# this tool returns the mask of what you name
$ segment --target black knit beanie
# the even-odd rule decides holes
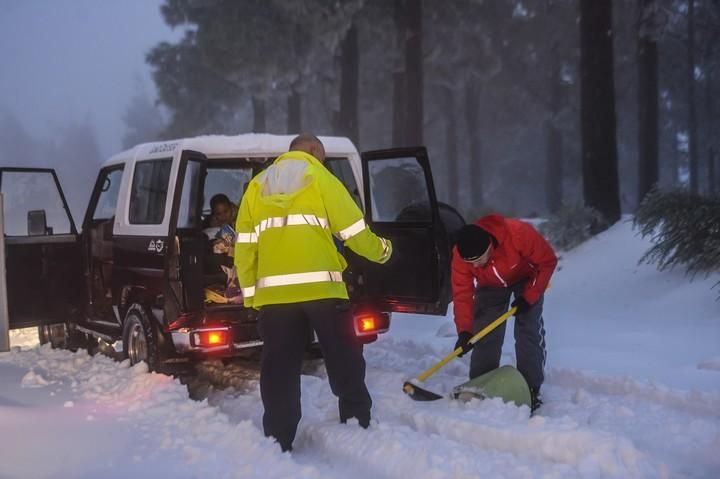
[[[480,227],[474,224],[470,224],[462,227],[457,236],[457,246],[459,255],[464,259],[474,259],[483,255],[487,250],[491,242],[491,235],[486,231]]]

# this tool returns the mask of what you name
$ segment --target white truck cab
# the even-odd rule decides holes
[[[14,222],[6,227],[8,303],[11,328],[39,326],[42,338],[58,346],[77,348],[101,340],[122,345],[122,353],[133,362],[146,361],[152,369],[162,370],[165,364],[207,357],[230,357],[256,351],[262,344],[256,329],[256,311],[222,299],[222,290],[232,258],[214,251],[206,228],[210,213],[209,199],[222,192],[237,206],[250,179],[288,150],[292,135],[246,134],[234,136],[206,136],[142,144],[113,156],[101,168],[79,233],[75,227],[54,171],[45,169],[0,168],[0,189],[5,197],[5,212]],[[344,274],[356,317],[356,332],[360,340],[370,343],[389,328],[391,311],[444,315],[451,295],[449,281],[450,246],[436,198],[427,153],[424,147],[376,151],[360,154],[348,138],[320,137],[326,149],[326,167],[342,181],[365,214],[367,223],[376,234],[393,240],[393,257],[384,265],[373,264],[337,243],[350,265]],[[35,185],[41,180],[45,182],[40,195]],[[33,197],[32,201],[23,200],[23,192]],[[27,230],[23,230],[23,218],[27,219]]]

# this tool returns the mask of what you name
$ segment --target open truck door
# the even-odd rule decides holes
[[[363,296],[386,311],[405,312],[444,315],[451,297],[449,273],[450,255],[450,245],[440,217],[427,152],[424,147],[371,151],[362,154],[366,219],[373,232],[392,241],[393,253],[389,261],[382,265],[364,262],[362,268]]]
[[[84,290],[83,262],[79,237],[65,198],[54,170],[34,168],[0,168],[0,190],[3,196],[3,204],[6,257],[6,276],[9,323],[10,329],[45,325],[67,321],[80,315]]]
[[[171,214],[169,238],[170,251],[167,258],[169,287],[175,297],[179,308],[188,311],[197,311],[203,308],[205,298],[204,291],[204,259],[207,239],[202,231],[202,213],[205,179],[207,172],[207,158],[201,153],[185,149],[181,155]],[[180,254],[181,249],[185,254]]]

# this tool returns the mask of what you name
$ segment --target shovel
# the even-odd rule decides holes
[[[403,391],[416,401],[435,401],[444,397],[421,387],[417,383],[422,383],[453,359],[462,353],[462,348],[458,347],[437,363],[414,379],[406,381],[403,386]],[[517,308],[513,307],[506,312],[476,334],[467,343],[473,345],[491,332],[510,317],[516,313]]]

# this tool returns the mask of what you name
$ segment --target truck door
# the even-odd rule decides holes
[[[113,228],[124,165],[120,164],[104,168],[100,172],[90,200],[89,207],[83,225],[82,241],[86,262],[87,315],[93,322],[119,327],[121,323],[113,311],[113,297],[112,292],[114,263],[113,246]]]
[[[208,239],[202,231],[202,211],[207,162],[206,156],[198,152],[187,150],[181,152],[181,160],[178,172],[170,224],[170,238],[174,238],[168,253],[168,273],[169,285],[178,306],[184,310],[195,311],[202,309],[204,302],[204,257],[208,251]]]
[[[8,301],[9,323],[11,329],[62,322],[77,318],[82,311],[84,287],[82,255],[77,231],[61,188],[54,170],[31,168],[0,168],[0,190],[3,196],[3,207],[6,256],[6,274]]]
[[[363,285],[363,296],[386,311],[408,312],[445,315],[450,300],[449,275],[450,249],[447,236],[441,222],[427,152],[424,147],[416,147],[366,152],[362,154],[366,221],[375,233],[392,241],[394,250],[391,259],[383,265],[366,262],[362,263]]]

